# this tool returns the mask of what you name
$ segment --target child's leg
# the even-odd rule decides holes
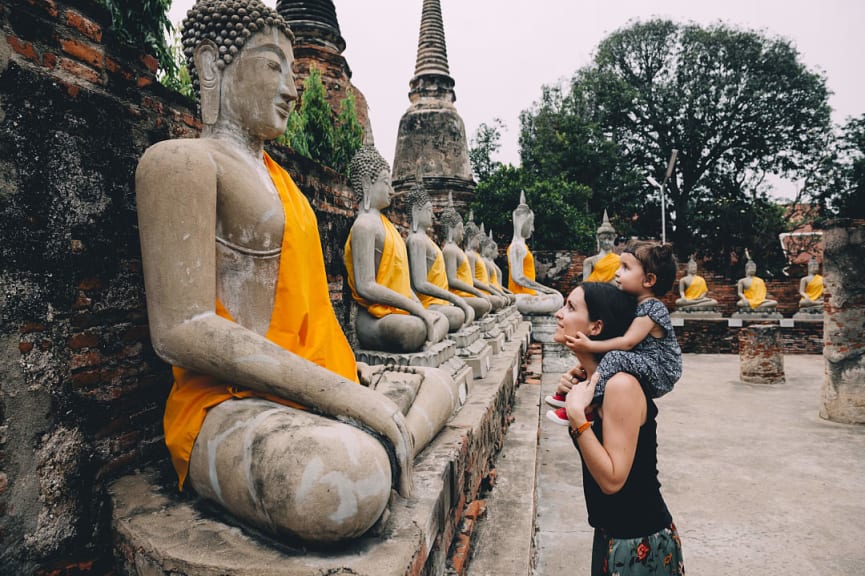
[[[636,377],[640,382],[650,397],[657,398],[670,390],[660,385],[653,368],[644,355],[631,351],[612,350],[604,355],[593,377],[598,376],[594,396],[597,400],[604,395],[606,383],[613,375],[619,372],[626,372]]]

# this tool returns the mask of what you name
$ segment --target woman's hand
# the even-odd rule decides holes
[[[579,363],[561,376],[557,389],[557,393],[565,396],[569,392],[574,384],[587,378],[586,372]]]
[[[592,379],[579,382],[573,385],[567,394],[565,406],[571,427],[576,427],[584,423],[588,420],[587,415],[588,410],[593,400],[597,379]]]
[[[564,344],[574,353],[595,353],[601,351],[596,349],[595,342],[583,333],[578,331],[574,336],[565,336],[565,340]]]

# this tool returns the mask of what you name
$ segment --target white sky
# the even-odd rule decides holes
[[[865,35],[865,0],[604,0],[532,0],[440,0],[451,75],[455,79],[456,106],[465,124],[468,139],[472,138],[479,124],[500,118],[506,127],[498,160],[518,165],[519,114],[539,98],[541,86],[569,78],[577,69],[590,63],[594,49],[605,36],[634,19],[644,20],[656,16],[680,22],[713,23],[718,21],[792,40],[807,67],[826,73],[834,122],[865,113]],[[377,146],[388,161],[393,159],[399,119],[408,107],[409,82],[414,72],[423,0],[334,0],[341,31],[347,45],[344,55],[353,72],[352,83],[366,96]],[[194,0],[174,0],[169,17],[178,25]],[[277,0],[264,0],[264,4],[274,7]]]

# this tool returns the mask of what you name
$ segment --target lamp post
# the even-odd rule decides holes
[[[664,179],[662,183],[658,183],[652,176],[648,176],[646,179],[651,185],[659,189],[661,204],[661,229],[662,243],[666,243],[665,208],[665,188],[668,181],[671,176],[678,153],[678,149],[673,149],[669,160]]]

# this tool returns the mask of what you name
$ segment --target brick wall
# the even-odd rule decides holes
[[[105,487],[113,478],[149,461],[167,462],[162,437],[162,407],[171,383],[168,367],[156,357],[149,342],[133,185],[137,162],[146,147],[166,138],[195,137],[199,129],[192,102],[161,87],[155,79],[156,60],[131,48],[114,44],[108,31],[109,16],[95,0],[0,0],[0,319],[0,572],[7,574],[105,574],[110,563]],[[318,213],[331,295],[341,321],[348,318],[342,274],[342,247],[354,214],[353,199],[345,181],[332,172],[280,148],[270,152],[292,174]]]

